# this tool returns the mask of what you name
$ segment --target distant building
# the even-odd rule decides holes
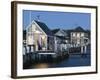
[[[60,49],[60,51],[65,50],[67,49],[67,45],[69,41],[69,37],[68,39],[66,32],[63,30],[59,29],[55,29],[51,31],[53,32],[55,39],[55,51],[59,51]]]
[[[65,30],[59,29],[55,29],[51,31],[53,32],[55,36],[64,36],[64,38],[67,34],[63,31]]]
[[[71,30],[70,34],[70,38],[71,44],[80,45],[88,44],[90,41],[89,35],[90,36],[86,31],[86,29],[85,31],[82,27],[78,27],[76,28],[72,30]]]

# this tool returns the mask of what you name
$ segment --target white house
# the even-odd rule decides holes
[[[26,28],[26,49],[28,47],[30,51],[48,51],[48,50],[52,51],[54,48],[54,37],[52,33],[45,23],[39,21],[33,20],[31,24]]]
[[[66,32],[63,30],[59,29],[55,29],[51,31],[53,32],[55,36],[55,41],[54,39],[55,43],[55,51],[62,51],[67,49],[67,45],[69,41],[69,37],[68,39]]]
[[[87,36],[87,35],[86,31],[82,28],[80,27],[78,27],[76,28],[70,32],[70,36],[71,44],[76,45],[76,46],[79,45],[83,45],[87,43],[89,43],[89,38],[85,36]]]

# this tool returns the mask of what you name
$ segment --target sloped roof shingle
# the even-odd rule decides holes
[[[40,27],[47,35],[53,36],[53,34],[50,29],[49,29],[45,23],[38,21],[35,20],[35,21]]]
[[[85,32],[85,30],[81,27],[80,26],[76,27],[73,31],[74,33],[74,31],[77,32]]]
[[[53,29],[52,31],[54,34],[58,32],[60,29]]]

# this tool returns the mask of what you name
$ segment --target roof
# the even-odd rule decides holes
[[[54,35],[59,36],[66,36],[67,38],[68,35],[66,31],[66,30],[58,28],[59,29],[53,29],[52,31]],[[57,34],[60,30],[61,34],[62,35]]]
[[[59,36],[55,36],[57,37],[64,40],[69,39],[69,37]]]
[[[69,36],[70,38],[70,33],[73,32],[85,32],[86,34],[86,30],[85,30],[81,27],[79,26],[74,29],[64,30],[66,33],[68,38]],[[89,32],[89,31],[88,30],[88,32]]]
[[[38,21],[35,20],[35,21],[44,32],[48,35],[53,36],[53,34],[51,30],[49,29],[45,23]]]
[[[58,32],[60,29],[53,29],[52,31],[54,34]]]
[[[86,30],[85,32],[89,34],[90,34],[90,30]]]
[[[85,32],[85,30],[81,27],[80,26],[76,27],[76,28],[71,31],[73,32]]]

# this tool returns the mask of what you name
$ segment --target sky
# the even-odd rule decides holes
[[[91,19],[91,14],[89,13],[82,13],[68,12],[61,12],[47,11],[39,11],[27,10],[23,10],[23,26],[25,30],[26,26],[27,28],[29,24],[34,20],[38,20],[44,23],[51,29],[59,29],[57,28],[64,29],[73,29],[79,26],[80,26],[84,29],[89,29],[90,31],[91,21],[90,23]]]

